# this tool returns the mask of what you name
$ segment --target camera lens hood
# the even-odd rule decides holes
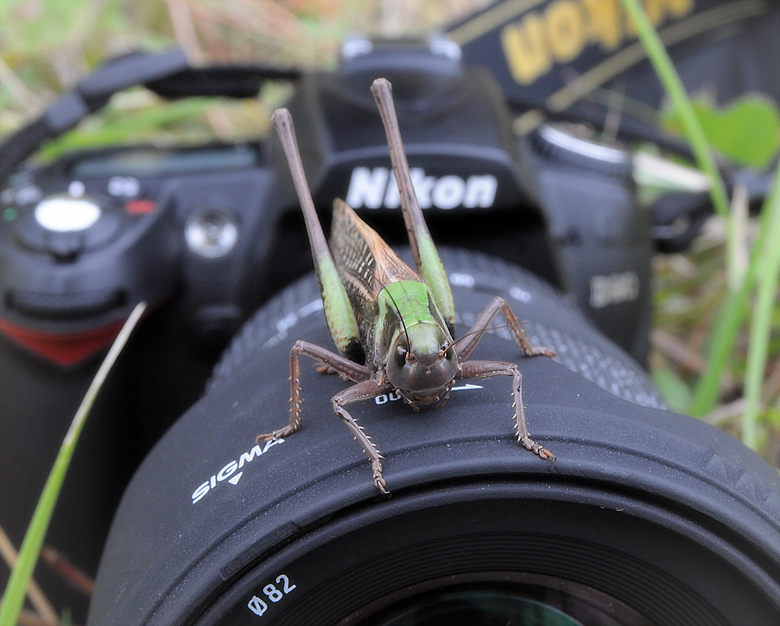
[[[460,615],[449,624],[488,624],[531,607],[554,624],[777,624],[780,613],[780,478],[775,470],[733,438],[703,422],[666,411],[641,369],[599,333],[566,300],[532,276],[499,260],[466,252],[441,251],[452,282],[462,333],[495,294],[509,300],[533,342],[556,349],[557,358],[523,358],[501,328],[484,337],[473,357],[517,362],[523,374],[525,404],[533,438],[558,456],[552,464],[521,448],[513,436],[510,380],[505,377],[460,383],[443,408],[415,411],[391,395],[351,406],[351,412],[383,453],[390,498],[377,494],[365,454],[331,410],[330,398],[348,385],[337,376],[320,374],[303,362],[303,427],[284,441],[255,444],[256,435],[284,425],[288,419],[289,349],[300,338],[331,348],[313,276],[286,289],[247,325],[216,370],[207,393],[163,437],[139,469],[124,496],[103,555],[88,618],[88,625],[427,624],[442,616]]]

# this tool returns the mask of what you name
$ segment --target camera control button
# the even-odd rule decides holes
[[[155,212],[158,207],[157,203],[152,200],[137,199],[135,200],[128,200],[124,206],[125,212],[131,215],[146,215]]]
[[[238,227],[233,217],[223,211],[214,209],[209,209],[191,215],[187,220],[185,227],[185,239],[190,250],[200,256],[208,258],[219,258],[228,254],[234,247],[238,238]]]
[[[136,177],[128,176],[114,176],[108,180],[106,189],[109,195],[120,198],[137,198],[142,192],[142,186],[140,181]]]
[[[57,232],[69,232],[82,231],[94,225],[100,217],[102,211],[96,203],[84,198],[74,198],[62,196],[55,196],[44,200],[38,204],[34,211],[35,218],[39,225],[48,231]]]

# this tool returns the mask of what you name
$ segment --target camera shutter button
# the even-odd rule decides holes
[[[35,219],[40,226],[49,231],[60,233],[66,232],[71,233],[85,230],[95,224],[101,216],[101,209],[96,203],[82,198],[78,199],[60,196],[56,196],[44,200],[38,204],[34,211]]]

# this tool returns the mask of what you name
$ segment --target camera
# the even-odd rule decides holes
[[[737,622],[748,602],[756,623],[770,622],[778,606],[778,480],[768,467],[722,433],[668,412],[642,372],[650,322],[650,262],[653,246],[648,215],[636,204],[629,153],[579,136],[568,127],[547,125],[520,141],[513,135],[505,98],[489,71],[462,64],[457,47],[442,39],[420,42],[348,40],[337,72],[274,76],[298,79],[291,102],[307,176],[323,219],[333,198],[342,196],[395,247],[405,236],[382,127],[367,87],[377,75],[391,79],[415,188],[437,245],[465,250],[444,253],[463,328],[494,293],[513,303],[533,339],[558,351],[557,364],[522,360],[531,423],[539,438],[554,442],[560,461],[548,468],[519,453],[509,431],[503,380],[464,386],[441,411],[410,414],[394,394],[379,398],[364,414],[386,449],[388,473],[398,486],[394,499],[378,502],[363,481],[363,461],[328,411],[339,379],[313,375],[307,382],[307,427],[293,437],[255,445],[255,435],[284,421],[290,344],[301,337],[328,346],[316,284],[308,277],[310,252],[289,175],[275,140],[185,148],[115,147],[66,155],[49,166],[17,168],[0,197],[0,369],[0,464],[3,498],[18,504],[0,520],[17,545],[65,430],[95,368],[95,360],[138,300],[152,307],[94,408],[47,540],[90,573],[100,568],[88,624],[423,623],[463,612],[498,620],[527,611],[589,623],[674,623],[669,616],[683,610],[705,624]],[[180,53],[126,56],[106,65],[0,148],[0,172],[107,101],[109,94],[135,83],[172,97],[200,94],[245,96],[258,90],[257,71],[251,68],[189,69]],[[479,350],[490,358],[517,358],[500,329]],[[61,590],[62,602],[80,606],[68,589],[44,569],[38,578]],[[124,486],[141,463],[120,504],[105,551],[104,539]],[[220,352],[261,304],[213,371]]]

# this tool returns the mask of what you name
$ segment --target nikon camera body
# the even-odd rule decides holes
[[[171,149],[150,146],[116,147],[68,154],[48,166],[17,166],[0,195],[0,492],[3,502],[0,523],[18,546],[59,445],[107,345],[137,302],[146,300],[151,308],[94,407],[69,474],[46,541],[89,574],[94,574],[113,513],[128,478],[165,430],[199,397],[221,350],[258,305],[311,269],[308,243],[292,185],[278,145],[272,140]],[[405,241],[398,196],[381,123],[367,88],[378,75],[390,79],[416,191],[437,244],[489,253],[524,267],[563,291],[597,328],[640,363],[646,359],[650,313],[650,263],[652,244],[647,217],[635,200],[630,157],[625,151],[579,138],[563,127],[546,126],[522,141],[512,134],[504,95],[488,71],[462,65],[457,47],[444,41],[380,43],[356,40],[347,43],[339,71],[301,76],[289,107],[295,118],[309,184],[326,227],[333,197],[344,198],[394,246]],[[188,72],[180,52],[157,56],[131,55],[110,63],[52,106],[23,137],[34,146],[70,127],[122,87]],[[38,577],[59,604],[83,608],[86,601],[48,569],[39,567]],[[453,284],[468,288],[468,272],[452,276]],[[10,140],[0,149],[7,162]]]

